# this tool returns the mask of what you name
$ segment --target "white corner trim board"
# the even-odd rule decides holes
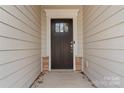
[[[57,19],[62,18],[72,18],[73,20],[73,39],[75,42],[73,50],[74,51],[73,56],[73,70],[75,70],[75,57],[77,53],[77,17],[79,9],[45,9],[47,20],[47,27],[46,25],[47,29],[47,54],[49,57],[49,71],[51,71],[51,28],[50,30],[51,26],[51,19],[54,18],[59,18]]]

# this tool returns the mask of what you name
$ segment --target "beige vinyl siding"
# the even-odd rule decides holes
[[[84,16],[84,23],[83,21],[84,27],[84,49],[85,67],[85,72],[94,83],[97,87],[124,87],[124,45],[124,6],[84,6],[84,12],[83,10]]]
[[[40,35],[41,37],[40,26],[40,6],[0,6],[0,87],[29,87],[38,75],[40,72],[41,66],[40,68],[41,60],[41,47],[40,49],[41,44]]]

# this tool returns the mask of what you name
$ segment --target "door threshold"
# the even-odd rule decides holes
[[[53,69],[50,71],[58,71],[56,72],[61,71],[59,72],[63,71],[67,72],[68,71],[75,71],[72,69]]]

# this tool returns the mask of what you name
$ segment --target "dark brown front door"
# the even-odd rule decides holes
[[[72,26],[73,22],[72,19],[51,19],[51,63],[52,69],[72,69],[73,67],[73,24]]]

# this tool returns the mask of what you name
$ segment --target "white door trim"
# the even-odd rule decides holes
[[[77,70],[75,68],[75,58],[77,54],[77,17],[79,9],[45,9],[46,14],[47,18],[47,22],[46,26],[47,28],[47,54],[49,58],[49,71],[51,71],[51,19],[54,18],[58,18],[56,19],[62,18],[66,18],[64,19],[68,18],[71,18],[73,21],[73,39],[75,42],[73,50],[74,51],[73,54],[73,70]]]

